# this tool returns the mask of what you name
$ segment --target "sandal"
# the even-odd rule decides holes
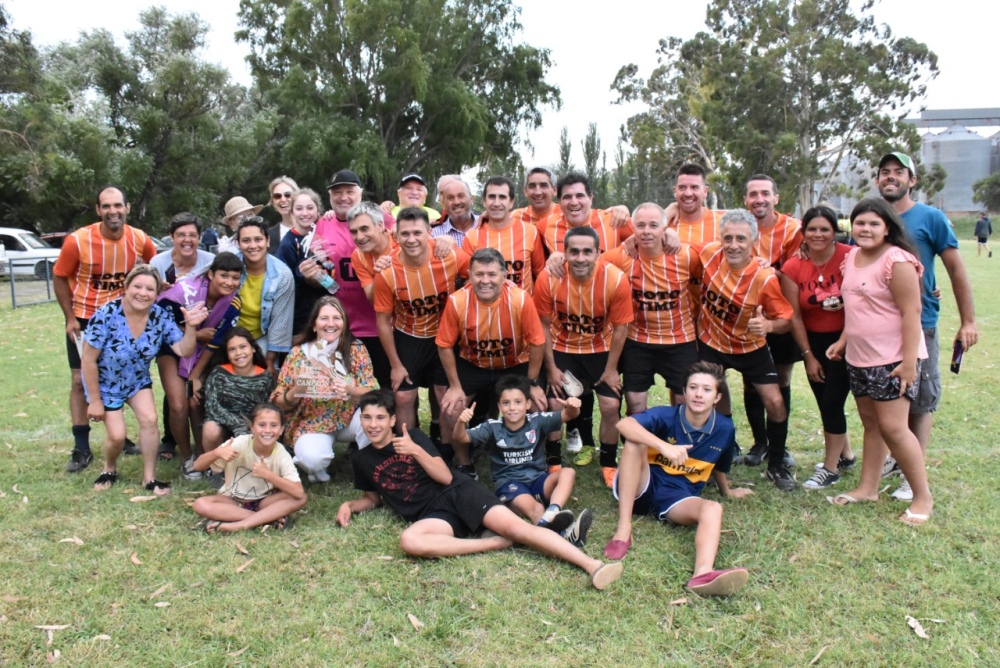
[[[911,527],[916,527],[924,524],[929,520],[933,513],[921,514],[911,512],[909,508],[904,511],[903,515],[898,518],[899,521]]]
[[[165,461],[171,461],[175,458],[176,450],[176,445],[177,444],[165,441],[161,441],[157,452],[158,456],[158,459]]]
[[[96,491],[105,491],[117,483],[117,472],[111,472],[103,471],[100,475],[94,482],[93,484]],[[97,485],[105,485],[107,486],[100,489],[97,489]]]
[[[293,523],[292,517],[291,515],[287,515],[269,524],[276,530],[283,531],[290,529]]]
[[[170,491],[170,482],[164,482],[154,479],[143,486],[148,491],[152,491],[157,496],[166,496]]]
[[[205,524],[204,529],[205,533],[213,534],[218,533],[219,528],[223,523],[222,521],[210,520]]]

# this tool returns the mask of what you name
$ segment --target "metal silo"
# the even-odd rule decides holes
[[[981,136],[959,125],[953,125],[941,133],[924,135],[921,148],[921,162],[926,166],[940,164],[946,171],[947,175],[944,187],[929,203],[940,208],[948,214],[967,214],[977,211],[979,207],[972,200],[974,182],[990,175],[992,145],[990,139]]]

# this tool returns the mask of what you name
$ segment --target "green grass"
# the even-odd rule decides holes
[[[727,501],[719,566],[748,566],[752,580],[742,592],[728,600],[702,600],[684,591],[693,558],[693,532],[640,519],[623,578],[604,593],[590,589],[583,572],[520,548],[489,555],[422,561],[406,558],[396,544],[404,524],[384,509],[358,516],[347,530],[334,526],[337,505],[353,496],[346,458],[339,454],[333,484],[310,487],[310,504],[290,531],[213,537],[192,529],[198,520],[185,503],[206,486],[179,480],[170,498],[147,503],[129,503],[141,491],[139,458],[124,459],[119,484],[107,494],[90,491],[97,463],[80,476],[63,473],[70,442],[62,320],[55,304],[0,311],[0,406],[0,665],[46,665],[46,654],[58,649],[60,665],[397,665],[598,665],[805,666],[825,647],[819,666],[1000,666],[996,634],[999,594],[1000,512],[996,503],[998,411],[998,328],[1000,259],[975,258],[973,243],[961,242],[976,294],[981,343],[968,354],[961,376],[944,373],[945,392],[928,463],[936,504],[934,520],[917,530],[894,521],[905,506],[884,496],[879,504],[835,509],[818,493],[779,494],[752,469],[735,467],[735,482],[755,484],[756,495],[744,501]],[[795,377],[790,443],[802,482],[823,449],[817,410],[800,368]],[[573,506],[594,508],[596,518],[587,552],[597,556],[613,531],[616,508],[593,468],[581,472]],[[941,268],[943,349],[957,328],[954,301]],[[930,640],[918,638],[906,625],[907,614],[924,621]],[[860,453],[860,426],[850,401],[850,434]],[[163,476],[178,480],[178,464],[160,464]],[[39,625],[69,625],[54,632],[51,647]],[[853,471],[838,489],[850,489],[859,474]],[[410,613],[425,625],[416,630],[407,619]],[[58,541],[76,536],[85,544]]]

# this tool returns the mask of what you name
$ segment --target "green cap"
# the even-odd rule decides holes
[[[916,174],[916,170],[915,165],[911,157],[901,152],[893,152],[885,155],[879,160],[879,169],[881,169],[887,161],[894,160],[900,163],[904,167],[910,171],[912,176]]]

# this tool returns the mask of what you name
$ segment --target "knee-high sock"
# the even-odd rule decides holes
[[[768,442],[768,467],[776,469],[783,465],[782,463],[787,451],[786,446],[788,431],[788,418],[780,422],[768,419],[766,427]]]
[[[768,434],[766,426],[766,413],[764,403],[752,384],[747,383],[744,388],[744,400],[746,416],[752,433],[755,445],[768,445]]]

